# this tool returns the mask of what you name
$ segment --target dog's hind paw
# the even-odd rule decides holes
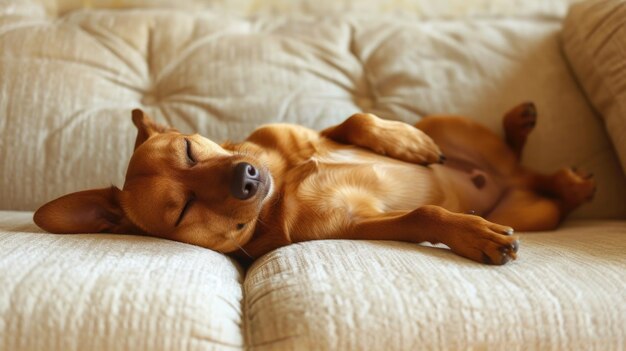
[[[572,206],[577,206],[583,203],[591,201],[596,193],[597,187],[593,174],[582,170],[576,167],[562,169],[556,172],[553,177],[554,177],[555,191],[560,198]]]
[[[507,143],[519,158],[528,136],[535,127],[537,122],[537,110],[535,104],[531,102],[527,102],[519,105],[514,108],[505,115],[503,121],[505,136]]]

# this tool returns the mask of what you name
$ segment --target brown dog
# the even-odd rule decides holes
[[[130,161],[123,190],[113,187],[73,193],[46,204],[35,213],[34,220],[41,228],[54,233],[94,233],[101,232],[145,234],[193,244],[227,253],[255,258],[271,250],[291,243],[319,239],[371,239],[442,243],[458,254],[479,262],[503,264],[516,257],[518,242],[511,227],[525,231],[553,229],[572,210],[593,196],[595,184],[591,176],[572,169],[563,169],[551,175],[542,175],[522,167],[518,162],[528,134],[535,126],[536,111],[532,102],[515,108],[504,116],[505,142],[483,126],[461,117],[426,117],[413,127],[404,123],[380,119],[370,114],[355,114],[342,123],[319,133],[300,126],[278,124],[259,127],[244,143],[219,145],[199,135],[186,135],[153,122],[140,110],[133,110],[132,119],[138,130],[134,153]]]

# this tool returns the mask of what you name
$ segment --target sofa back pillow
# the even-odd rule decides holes
[[[612,141],[618,153],[622,168],[626,173],[626,0],[592,0],[573,5],[564,23],[563,36],[564,51],[582,87],[593,105],[602,117]]]

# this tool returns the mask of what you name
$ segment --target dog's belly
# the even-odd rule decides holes
[[[483,214],[489,211],[495,204],[500,196],[501,190],[489,175],[485,174],[481,186],[477,186],[469,173],[453,168],[440,165],[433,165],[426,167],[408,163],[376,154],[359,148],[347,146],[330,152],[317,154],[288,172],[289,181],[295,188],[287,192],[285,199],[286,211],[292,213],[287,217],[296,218],[303,214],[293,212],[310,211],[307,215],[317,215],[320,219],[333,217],[351,220],[370,217],[375,214],[414,210],[423,205],[438,205],[455,212],[472,212]]]

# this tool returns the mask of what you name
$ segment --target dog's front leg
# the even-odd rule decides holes
[[[369,149],[377,153],[408,162],[424,165],[440,162],[446,160],[439,148],[431,138],[420,130],[406,123],[382,119],[372,114],[356,113],[340,124],[322,131],[321,135],[341,143],[354,145]]]
[[[490,264],[500,265],[516,258],[519,243],[513,232],[512,228],[496,224],[477,216],[450,212],[439,206],[426,205],[410,212],[398,214],[386,214],[378,217],[359,220],[339,237],[347,239],[378,240],[394,240],[421,243],[420,242],[442,243],[446,245],[457,254],[475,261]]]

